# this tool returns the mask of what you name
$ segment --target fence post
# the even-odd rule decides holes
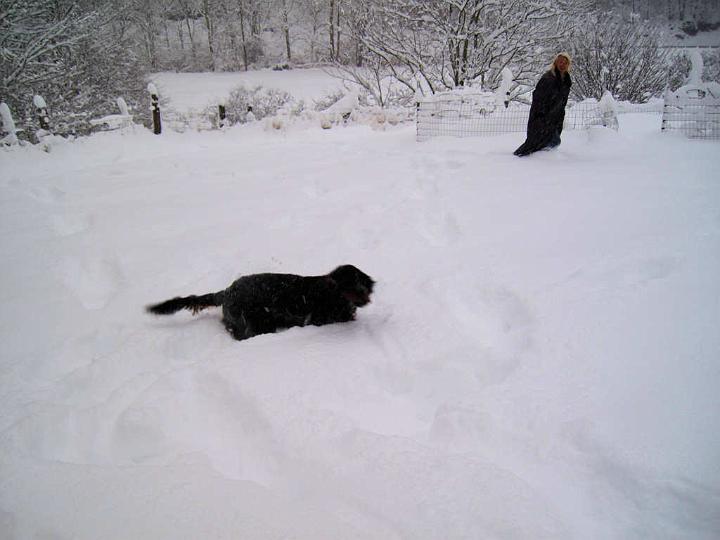
[[[513,76],[512,71],[506,67],[501,72],[502,77],[501,82],[496,92],[496,101],[498,108],[501,102],[507,110],[509,106]]]
[[[153,132],[157,135],[161,134],[162,129],[161,126],[161,121],[158,92],[157,89],[153,83],[149,83],[147,89],[151,96],[151,107],[153,122]]]
[[[256,119],[253,109],[251,105],[248,105],[246,114],[245,118],[246,122],[254,122]]]
[[[661,125],[661,131],[665,131],[666,129],[667,116],[668,108],[668,104],[671,93],[669,89],[667,89],[663,97],[663,107]]]
[[[7,134],[4,138],[0,139],[0,144],[15,145],[19,142],[16,134],[17,130],[10,110],[8,106],[4,101],[0,105],[0,117],[2,120],[3,131],[7,133]]]
[[[50,131],[49,116],[47,110],[47,105],[43,97],[39,95],[34,95],[33,102],[37,110],[38,120],[41,129],[46,131]]]
[[[226,109],[225,105],[221,103],[218,106],[219,119],[218,124],[219,128],[222,129],[227,126],[226,125]]]
[[[130,116],[127,104],[123,97],[119,97],[115,100],[121,115],[126,116]]]

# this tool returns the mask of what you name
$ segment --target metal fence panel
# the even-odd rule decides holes
[[[463,137],[481,137],[511,133],[526,133],[530,106],[512,102],[506,106],[497,103],[493,95],[449,92],[434,96],[430,99],[418,103],[416,117],[417,140],[421,141],[440,136]],[[607,113],[603,114],[597,101],[576,103],[566,110],[564,129],[582,129],[595,125],[602,126],[613,125],[612,121],[608,122]]]
[[[666,100],[663,108],[662,127],[662,132],[679,132],[692,139],[720,139],[720,103],[706,102],[689,98],[678,98],[672,97]]]

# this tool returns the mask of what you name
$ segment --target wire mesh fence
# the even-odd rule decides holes
[[[419,142],[434,137],[444,136],[459,137],[481,137],[512,133],[526,133],[530,107],[524,104],[513,102],[508,103],[498,102],[493,94],[465,92],[439,94],[418,103],[416,117],[416,137]],[[602,111],[595,100],[580,102],[569,107],[566,111],[564,129],[582,129],[594,125],[608,125],[607,114]]]
[[[720,139],[720,102],[711,103],[685,98],[670,97],[665,101],[662,118],[662,132],[679,132],[690,138],[697,139]]]

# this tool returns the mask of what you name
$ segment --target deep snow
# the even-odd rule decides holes
[[[380,132],[364,127],[265,130],[261,123],[218,132],[153,135],[146,131],[101,134],[43,152],[32,147],[0,152],[0,253],[4,262],[0,287],[0,537],[69,539],[492,538],[504,539],[717,538],[720,534],[720,196],[718,143],[660,134],[658,115],[621,115],[621,131],[567,132],[560,149],[519,159],[511,155],[523,134],[484,139],[439,139],[417,144],[412,125]],[[143,312],[143,305],[173,296],[221,290],[240,274],[267,271],[320,274],[342,263],[354,263],[378,280],[374,301],[351,324],[300,328],[236,343],[223,330],[217,310],[156,319]]]

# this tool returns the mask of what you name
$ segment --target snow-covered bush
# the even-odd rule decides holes
[[[322,111],[326,110],[334,104],[342,99],[346,94],[348,92],[342,89],[337,89],[317,99],[313,99],[313,110],[318,111]]]
[[[346,65],[336,61],[332,68],[326,70],[328,74],[341,80],[347,85],[353,88],[359,88],[363,90],[361,97],[365,104],[383,107],[389,107],[401,105],[408,105],[413,102],[414,88],[397,79],[397,68],[389,66],[380,55],[368,51],[362,66]]]
[[[397,125],[415,120],[415,113],[414,108],[406,107],[390,107],[368,106],[357,108],[350,116],[350,121],[363,125],[367,125],[376,130],[384,130]]]
[[[258,86],[250,88],[243,86],[239,86],[232,90],[225,102],[226,110],[226,117],[230,124],[245,123],[249,121],[248,112],[251,107],[253,118],[259,120],[276,114],[282,107],[288,107],[291,114],[302,109],[303,105],[299,103],[293,108],[293,98],[289,93],[279,90]],[[209,109],[208,114],[215,119],[218,113],[217,108],[213,107]]]

